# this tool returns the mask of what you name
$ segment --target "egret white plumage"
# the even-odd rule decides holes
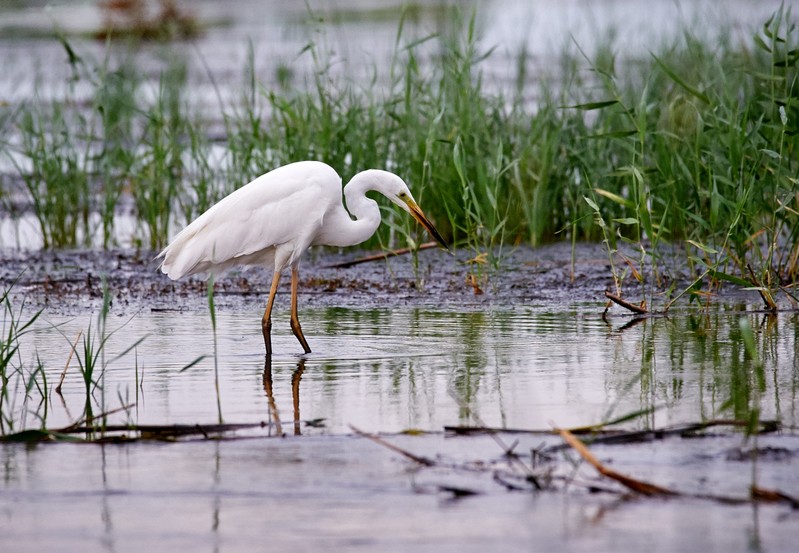
[[[367,170],[356,174],[342,190],[342,180],[333,168],[321,162],[303,161],[282,166],[259,177],[222,199],[182,230],[158,256],[163,259],[159,269],[173,280],[197,273],[217,274],[235,265],[257,265],[273,269],[272,282],[262,322],[262,330],[267,354],[271,354],[271,314],[282,271],[291,267],[291,330],[307,354],[311,351],[301,329],[297,312],[298,271],[301,256],[310,246],[319,245],[344,247],[362,243],[373,235],[382,220],[377,202],[365,196],[370,191],[379,192],[413,216],[446,249],[447,244],[416,203],[404,181],[395,174],[380,170]],[[342,192],[346,202],[346,209],[342,202]]]

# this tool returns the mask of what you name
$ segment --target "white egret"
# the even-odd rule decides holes
[[[363,242],[372,236],[381,222],[380,211],[376,202],[365,195],[371,191],[379,192],[413,216],[446,249],[446,243],[416,203],[404,181],[395,174],[380,170],[367,170],[356,174],[343,189],[346,207],[342,203],[342,180],[335,170],[322,162],[304,161],[283,166],[260,176],[221,200],[183,229],[156,258],[164,258],[159,268],[173,280],[196,273],[217,274],[234,265],[257,265],[273,269],[272,282],[262,322],[262,330],[267,354],[271,354],[271,314],[282,270],[291,266],[291,329],[307,354],[311,351],[303,335],[297,313],[298,270],[301,256],[311,245],[350,246]]]

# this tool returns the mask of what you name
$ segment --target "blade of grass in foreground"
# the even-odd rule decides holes
[[[218,361],[217,334],[217,329],[214,296],[214,277],[212,273],[207,280],[207,297],[212,327],[213,337],[214,359],[214,379],[218,417],[218,423],[223,424],[222,410],[221,405],[221,397],[219,384]]]

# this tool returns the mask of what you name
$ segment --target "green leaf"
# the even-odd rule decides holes
[[[767,52],[770,53],[772,52],[771,48],[767,45],[759,35],[755,35],[754,37],[754,41],[758,47]]]
[[[586,103],[568,106],[562,106],[561,109],[576,109],[586,111],[588,111],[600,109],[619,103],[618,100],[607,100],[603,101],[591,102]]]
[[[607,176],[618,177],[628,177],[632,176],[635,180],[637,185],[643,182],[643,176],[641,172],[637,167],[630,165],[619,168],[611,173]]]
[[[762,28],[765,35],[769,38],[773,39],[774,36],[771,30],[771,25],[777,15],[775,11],[763,25]]]
[[[635,129],[631,130],[623,130],[597,134],[585,136],[584,139],[592,139],[615,138],[623,138],[637,134],[639,132]]]
[[[82,63],[81,57],[77,55],[72,47],[67,40],[65,36],[59,33],[58,37],[57,37],[62,46],[67,54],[69,63],[73,68],[80,63]]]
[[[179,374],[189,369],[194,366],[207,357],[207,355],[202,355],[197,358],[188,364],[183,367],[179,370]]]
[[[637,219],[633,218],[620,218],[616,219],[613,219],[614,222],[624,225],[638,225],[639,221]]]
[[[751,286],[751,283],[744,279],[730,274],[715,270],[709,269],[709,275],[713,278],[719,280],[726,281],[743,287],[747,287]]]
[[[134,343],[119,354],[113,358],[108,362],[110,363],[114,362],[122,358],[139,345],[149,336],[145,335],[139,339]]]
[[[718,251],[710,247],[690,239],[685,241],[708,254],[718,254]]]
[[[599,212],[599,208],[597,204],[590,198],[584,195],[584,199],[588,204],[595,212]]]
[[[603,426],[607,426],[620,424],[632,420],[648,415],[655,412],[659,408],[652,406],[623,415],[609,421],[605,422]]]
[[[625,207],[632,209],[635,207],[632,201],[626,199],[616,194],[606,190],[598,188],[594,188],[594,192],[609,199],[614,202]]]
[[[706,95],[694,87],[691,86],[686,82],[654,54],[651,54],[660,68],[676,83],[680,86],[687,92],[705,103],[710,104],[711,102],[707,95]]]

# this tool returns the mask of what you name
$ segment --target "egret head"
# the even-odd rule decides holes
[[[394,194],[386,194],[390,199],[414,217],[443,248],[450,250],[443,238],[417,204],[406,184],[400,178]]]
[[[376,169],[370,169],[361,172],[354,176],[344,189],[344,193],[347,198],[347,204],[348,208],[360,199],[365,197],[366,192],[371,191],[379,192],[406,211],[418,221],[440,245],[449,250],[445,241],[415,201],[408,187],[400,177],[390,172]]]

